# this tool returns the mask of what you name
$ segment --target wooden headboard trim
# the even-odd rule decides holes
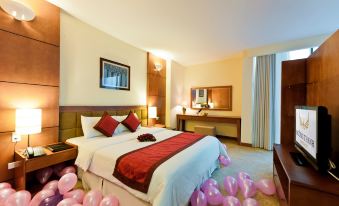
[[[59,110],[61,111],[59,112],[79,112],[94,111],[98,111],[115,110],[127,110],[142,109],[147,108],[146,106],[142,105],[138,105],[134,106],[60,106]]]

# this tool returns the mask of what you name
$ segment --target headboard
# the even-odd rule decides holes
[[[146,127],[148,118],[147,107],[145,106],[60,106],[59,121],[59,141],[63,142],[70,138],[81,136],[83,136],[83,133],[81,123],[81,116],[97,117],[101,117],[106,110],[111,116],[115,115],[117,116],[122,115],[127,115],[131,111],[137,114],[139,119],[141,120],[141,125]]]

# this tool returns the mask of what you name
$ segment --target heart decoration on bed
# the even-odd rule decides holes
[[[145,134],[139,135],[137,139],[141,142],[145,142],[156,141],[156,137],[155,139],[154,135],[150,134],[151,133],[147,133]]]

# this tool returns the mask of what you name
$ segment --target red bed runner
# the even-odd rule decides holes
[[[170,158],[176,154],[192,145],[206,136],[198,134],[190,133],[182,133],[157,143],[153,144],[149,146],[138,149],[125,154],[119,157],[116,163],[113,175],[115,177],[128,186],[132,188],[140,191],[146,193],[148,192],[148,190],[152,176],[157,167]]]

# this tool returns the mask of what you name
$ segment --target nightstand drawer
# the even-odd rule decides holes
[[[48,155],[34,158],[26,160],[26,173],[30,172],[43,168],[58,164],[69,160],[76,159],[77,155],[77,148],[74,148],[70,149],[54,153],[52,154],[54,155]]]

